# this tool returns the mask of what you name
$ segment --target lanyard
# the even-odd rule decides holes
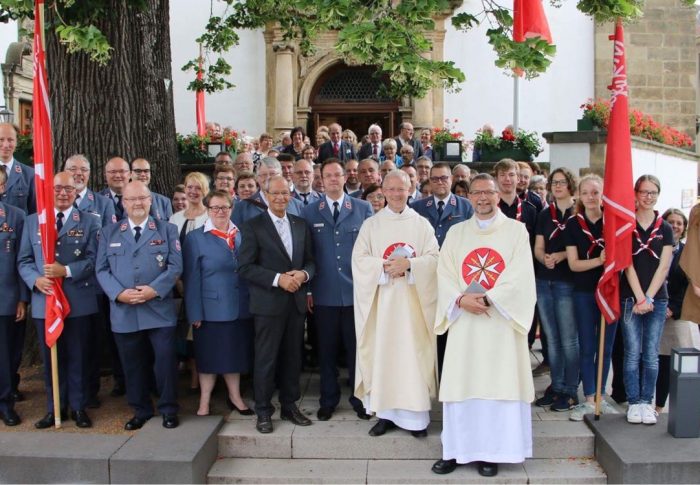
[[[586,235],[591,243],[587,251],[587,259],[590,259],[593,252],[596,247],[605,248],[604,241],[603,237],[598,238],[594,238],[592,233],[589,227],[583,214],[579,213],[578,212],[577,216],[582,232]]]
[[[639,246],[639,248],[633,253],[633,257],[643,251],[648,251],[656,260],[660,259],[654,250],[650,248],[650,246],[654,239],[663,237],[661,234],[657,234],[662,224],[663,219],[658,216],[658,212],[654,211],[656,219],[653,228],[646,241],[647,242],[642,242],[637,226],[634,230],[634,235]]]

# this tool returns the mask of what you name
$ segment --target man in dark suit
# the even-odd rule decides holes
[[[422,146],[419,140],[413,138],[414,133],[414,129],[412,124],[408,122],[405,122],[400,124],[400,135],[394,138],[397,145],[397,152],[400,152],[402,146],[406,144],[412,146],[414,151],[414,159],[424,155]]]
[[[270,433],[273,429],[271,418],[274,410],[271,400],[277,378],[281,408],[281,418],[302,426],[310,425],[311,421],[300,412],[296,404],[300,397],[299,379],[302,365],[302,346],[306,305],[307,282],[313,277],[315,269],[310,232],[303,218],[286,213],[291,196],[286,180],[280,176],[273,176],[267,182],[265,190],[269,206],[265,212],[249,220],[242,231],[243,239],[239,255],[240,275],[250,282],[250,311],[254,316],[255,338],[254,385],[257,420],[256,429],[262,433]]]
[[[363,145],[357,153],[357,159],[361,161],[367,158],[374,158],[375,160],[379,160],[383,157],[382,136],[382,130],[380,126],[376,124],[371,124],[368,130],[369,143]]]
[[[323,143],[319,148],[319,153],[317,159],[317,163],[321,163],[328,158],[336,158],[344,162],[355,158],[355,150],[352,144],[346,142],[341,139],[342,129],[341,125],[333,122],[329,127],[330,141]]]

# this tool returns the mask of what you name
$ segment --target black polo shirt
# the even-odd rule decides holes
[[[633,266],[636,271],[642,290],[646,293],[661,260],[656,258],[647,250],[642,250],[638,252],[640,248],[640,239],[642,244],[648,244],[650,249],[660,258],[663,246],[674,246],[672,228],[667,222],[662,220],[659,228],[651,241],[650,237],[654,229],[657,220],[660,216],[657,214],[656,218],[646,230],[642,229],[637,221],[636,228],[639,236],[639,240],[634,234],[632,238]],[[624,272],[621,279],[620,298],[636,297],[631,289]],[[668,299],[666,280],[663,284],[655,295],[648,295],[655,299]]]
[[[554,202],[550,206],[540,211],[537,217],[535,234],[538,236],[543,236],[545,245],[545,253],[549,254],[564,251],[566,250],[566,239],[563,228],[558,228],[553,220],[550,207],[554,208],[555,212],[555,216],[559,224],[565,225],[572,212],[572,208],[567,209],[563,214],[557,207]],[[543,264],[536,259],[535,268],[537,278],[545,280],[568,281],[572,281],[573,275],[566,259],[556,264],[553,269],[549,269]]]
[[[520,221],[524,223],[529,234],[531,251],[534,247],[535,231],[537,215],[535,207],[528,201],[522,201],[517,195],[511,205],[509,205],[501,199],[499,201],[499,208],[508,218],[517,219],[518,207],[519,202],[521,206],[521,214]]]
[[[573,216],[568,220],[565,232],[566,246],[576,246],[579,260],[585,260],[594,259],[600,256],[602,249],[601,245],[591,241],[588,235],[584,233],[578,216]],[[598,283],[605,267],[602,265],[587,271],[574,273],[574,290],[584,292],[595,292]],[[588,229],[594,241],[602,239],[603,235],[603,220],[602,216],[596,223],[591,222],[583,212],[581,215],[584,219]]]

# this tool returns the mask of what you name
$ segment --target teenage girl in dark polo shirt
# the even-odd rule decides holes
[[[595,293],[598,282],[603,272],[605,254],[603,237],[602,204],[603,182],[599,175],[589,174],[580,179],[575,214],[568,220],[565,232],[567,240],[567,256],[569,265],[574,274],[574,290],[573,294],[575,317],[578,328],[580,360],[580,370],[585,400],[571,412],[570,419],[574,421],[582,421],[585,414],[592,414],[594,410],[597,371],[599,358],[598,348],[601,314],[596,302]],[[603,355],[603,367],[602,388],[604,392],[611,361],[611,355],[617,326],[616,322],[605,327],[605,345]],[[601,403],[601,413],[615,413],[614,408],[603,399]]]
[[[666,279],[671,264],[674,241],[671,227],[654,209],[660,190],[660,181],[654,175],[643,175],[635,182],[636,214],[636,227],[632,239],[633,264],[625,270],[621,280],[620,292],[622,316],[621,321],[625,352],[623,377],[629,405],[627,415],[628,423],[656,424],[658,414],[651,403],[658,373],[658,354],[660,338],[663,330],[668,302]],[[640,354],[641,358],[641,386],[640,381]]]

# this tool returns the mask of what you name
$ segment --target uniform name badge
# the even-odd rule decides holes
[[[159,253],[156,257],[156,259],[158,262],[158,266],[160,267],[164,267],[164,256],[160,254]]]

